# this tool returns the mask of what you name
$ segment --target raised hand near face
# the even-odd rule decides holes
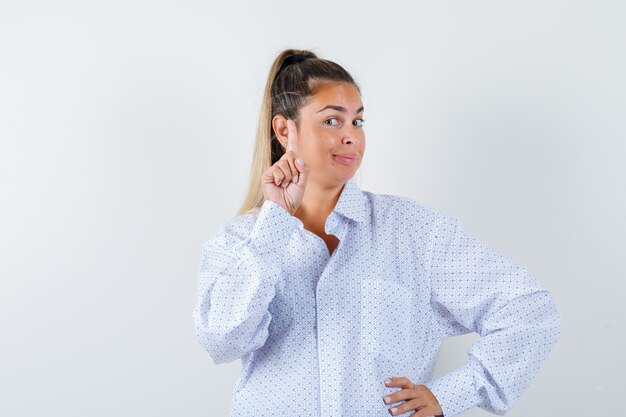
[[[287,124],[288,134],[285,154],[274,164],[264,172],[262,182],[263,195],[266,200],[270,200],[278,204],[292,215],[296,212],[302,201],[310,171],[310,167],[298,157],[298,135],[297,128],[294,122],[288,119]]]

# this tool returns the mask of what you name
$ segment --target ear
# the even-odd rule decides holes
[[[287,118],[282,115],[276,115],[272,120],[272,127],[275,134],[277,138],[284,148],[286,148],[288,137]]]

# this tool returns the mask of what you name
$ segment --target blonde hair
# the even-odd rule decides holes
[[[272,65],[269,72],[261,105],[248,189],[247,193],[237,215],[247,214],[255,211],[262,206],[264,199],[261,182],[263,173],[283,156],[285,149],[277,139],[272,126],[272,119],[279,114],[295,121],[299,126],[299,110],[316,91],[323,81],[347,82],[354,85],[360,93],[360,88],[349,73],[341,66],[331,61],[319,58],[316,54],[308,50],[286,49],[279,53]]]

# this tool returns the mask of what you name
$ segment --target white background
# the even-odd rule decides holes
[[[270,63],[284,47],[306,48],[345,66],[362,86],[368,148],[356,179],[363,190],[411,197],[460,219],[467,230],[526,267],[554,294],[563,318],[562,336],[532,385],[508,415],[516,417],[614,415],[620,411],[625,368],[624,303],[626,216],[626,114],[625,9],[623,1],[518,1],[256,2],[160,1],[0,1],[0,416],[227,416],[240,362],[214,366],[195,339],[192,318],[202,243],[238,210],[246,188],[261,97]],[[471,335],[445,343],[437,375],[462,363]],[[463,416],[489,415],[478,408]]]

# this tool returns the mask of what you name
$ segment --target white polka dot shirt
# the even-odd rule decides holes
[[[425,384],[437,398],[446,417],[451,417],[476,405],[499,415],[507,411],[526,389],[559,336],[560,317],[552,296],[522,267],[463,231],[458,221],[410,198],[362,191],[352,179],[346,182],[336,206],[325,222],[325,233],[335,235],[341,241],[331,256],[323,239],[304,228],[301,221],[268,199],[256,213],[234,217],[204,243],[198,283],[198,300],[193,312],[196,337],[216,365],[241,358],[242,369],[232,393],[231,416],[388,416],[390,406],[382,398],[401,389],[383,385],[387,377],[405,376],[416,384]],[[476,331],[481,337],[469,348],[467,360],[461,367],[433,381],[432,375],[438,350],[446,337]]]

